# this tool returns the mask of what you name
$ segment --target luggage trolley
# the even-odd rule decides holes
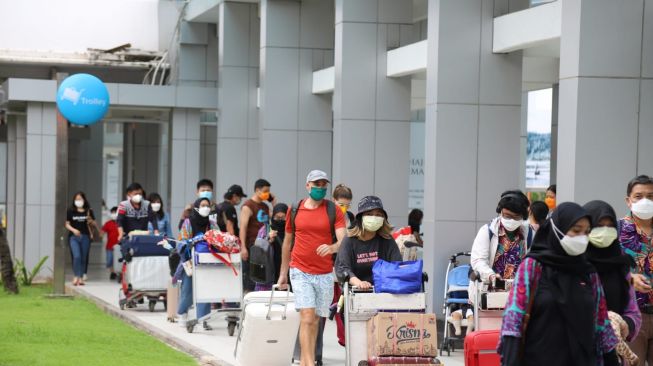
[[[363,291],[355,287],[350,287],[346,281],[343,288],[344,300],[345,328],[346,358],[346,366],[368,366],[367,347],[367,321],[380,311],[401,311],[426,312],[426,293],[422,292],[410,294],[375,293],[371,291]],[[356,341],[352,342],[353,337]]]
[[[122,258],[121,286],[118,297],[120,309],[124,311],[125,307],[135,308],[138,303],[147,299],[150,313],[154,311],[157,302],[161,301],[167,309],[166,297],[167,293],[167,285],[170,279],[168,261],[168,251],[157,244],[162,238],[158,236],[146,235],[134,235],[124,240],[120,246]]]
[[[475,271],[470,274],[470,278],[473,282],[474,294],[473,302],[474,306],[474,329],[478,331],[487,330],[497,330],[501,329],[504,309],[507,301],[510,287],[512,286],[513,280],[504,280],[500,285],[495,283],[483,283],[478,272]]]
[[[229,254],[223,253],[216,254],[229,261],[231,265],[226,264],[208,251],[206,243],[201,242],[192,246],[192,252],[193,264],[192,269],[193,273],[191,277],[193,285],[193,318],[190,318],[190,311],[186,327],[188,332],[192,333],[199,321],[204,319],[197,319],[197,303],[220,303],[224,306],[228,303],[240,303],[243,295],[243,285],[240,253]],[[221,308],[216,312],[223,314],[228,324],[227,328],[229,336],[233,336],[239,320],[241,309],[237,308]],[[209,313],[206,318],[210,317]]]

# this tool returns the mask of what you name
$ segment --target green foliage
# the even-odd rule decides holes
[[[39,261],[31,271],[26,268],[24,261],[17,258],[14,259],[15,263],[14,272],[20,285],[25,286],[31,286],[34,279],[39,273],[45,263],[49,257],[45,256],[39,260]]]
[[[147,334],[101,311],[97,306],[83,298],[63,299],[51,299],[43,296],[51,292],[51,287],[35,284],[29,287],[22,287],[19,295],[10,295],[0,291],[0,338],[1,342],[0,365],[38,365],[42,366],[77,365],[111,366],[116,365],[143,366],[155,365],[160,366],[189,366],[198,364],[193,358],[172,348]]]

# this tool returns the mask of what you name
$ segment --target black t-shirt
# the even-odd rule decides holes
[[[348,237],[344,238],[339,249],[335,266],[337,275],[339,279],[344,280],[352,277],[356,277],[360,280],[369,282],[373,284],[372,268],[374,264],[379,258],[390,262],[403,260],[396,242],[392,238],[385,239],[377,235],[372,240],[364,241],[354,237]]]
[[[78,230],[82,234],[86,235],[90,235],[88,225],[88,216],[90,216],[94,221],[95,219],[92,209],[86,210],[80,213],[77,209],[69,208],[67,211],[67,220],[74,229]],[[72,232],[69,232],[69,236],[73,236]]]
[[[238,218],[236,210],[234,206],[228,201],[224,201],[217,206],[218,220],[217,218],[218,225],[221,231],[226,232],[227,230],[226,223],[225,219],[232,222],[234,227],[236,237],[239,236]]]

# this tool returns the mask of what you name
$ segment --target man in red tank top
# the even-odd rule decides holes
[[[241,242],[241,253],[242,267],[244,290],[248,292],[254,290],[254,284],[249,278],[249,248],[254,244],[259,230],[264,225],[256,219],[260,210],[262,212],[269,217],[269,207],[267,202],[274,202],[274,197],[270,192],[271,183],[264,179],[260,179],[255,182],[255,194],[242,205],[240,219],[240,231],[239,235]]]

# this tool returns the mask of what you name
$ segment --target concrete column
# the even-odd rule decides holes
[[[247,192],[252,192],[254,181],[260,177],[260,167],[259,128],[257,104],[257,91],[258,79],[260,23],[258,16],[258,5],[226,1],[219,5],[218,39],[219,43],[218,75],[218,102],[219,114],[217,132],[217,170],[216,193],[219,197],[233,184],[242,185]]]
[[[527,159],[528,131],[528,99],[529,91],[523,91],[521,94],[521,104],[520,123],[521,127],[520,140],[520,160],[519,189],[525,192],[526,188],[526,176],[525,172]]]
[[[7,237],[12,254],[12,255],[16,256],[15,248],[16,224],[16,188],[17,166],[17,156],[16,152],[17,142],[17,125],[16,116],[10,115],[6,117],[8,122],[7,127]]]
[[[653,53],[653,1],[634,0],[626,2],[569,0],[563,2],[560,65],[558,147],[557,179],[558,183],[558,202],[573,201],[583,204],[590,200],[600,198],[612,204],[620,216],[626,213],[624,201],[627,181],[638,174],[651,174],[653,170],[653,145],[650,140],[653,135]]]
[[[159,187],[159,170],[161,152],[160,149],[160,125],[148,123],[136,123],[135,126],[133,144],[133,181],[140,183],[148,194],[152,192],[158,191]]]
[[[409,77],[397,78],[386,78],[386,65],[387,51],[413,42],[415,33],[412,24],[412,2],[371,0],[367,1],[355,1],[337,0],[335,27],[335,87],[333,96],[334,116],[334,182],[342,182],[352,187],[357,199],[374,193],[382,198],[392,223],[404,223],[408,212],[408,196],[410,123],[411,81]]]
[[[559,84],[554,84],[552,87],[552,102],[551,125],[551,140],[550,173],[550,184],[556,184],[557,180],[557,169],[558,147],[558,117],[559,95]]]
[[[69,166],[68,175],[68,193],[66,201],[72,199],[73,194],[79,191],[83,191],[93,209],[97,219],[101,221],[101,212],[103,195],[102,188],[103,166],[103,155],[104,127],[102,121],[85,128],[69,128],[68,161]]]
[[[446,1],[430,0],[428,6],[428,42],[425,174],[425,211],[424,226],[426,246],[424,255],[425,267],[431,279],[428,284],[431,304],[438,304],[441,299],[448,256],[457,251],[469,251],[478,229],[496,215],[495,210],[500,193],[504,190],[518,188],[523,170],[520,164],[521,148],[521,96],[522,57],[520,52],[508,54],[492,54],[493,18],[514,10],[507,1],[486,1],[480,0]]]
[[[262,0],[261,5],[260,93],[261,153],[261,175],[271,182],[273,191],[281,202],[292,202],[301,197],[306,197],[305,178],[310,169],[320,169],[331,174],[332,134],[332,123],[331,102],[328,96],[312,94],[312,72],[332,65],[334,43],[333,32],[334,9],[332,0],[276,1]]]
[[[14,256],[25,261],[25,214],[26,206],[25,202],[26,192],[26,146],[27,124],[25,115],[17,115],[14,120],[16,141],[15,144],[15,175],[14,182],[15,192],[14,199],[13,236]]]
[[[196,184],[199,179],[200,143],[200,114],[199,110],[184,109],[174,109],[172,114],[171,129],[171,143],[170,147],[171,157],[170,173],[171,177],[170,185],[171,195],[170,203],[171,209],[170,215],[173,223],[180,217],[183,210],[186,205],[193,202],[195,198]],[[173,232],[176,236],[176,225],[173,224]]]
[[[48,268],[52,268],[54,249],[55,225],[63,225],[64,223],[55,222],[55,187],[53,183],[56,179],[56,108],[54,103],[41,103],[31,102],[27,104],[26,133],[25,176],[25,225],[24,248],[25,265],[29,268],[33,268],[44,255],[49,257],[41,275],[49,277],[53,275]],[[101,188],[100,176],[97,182]]]

